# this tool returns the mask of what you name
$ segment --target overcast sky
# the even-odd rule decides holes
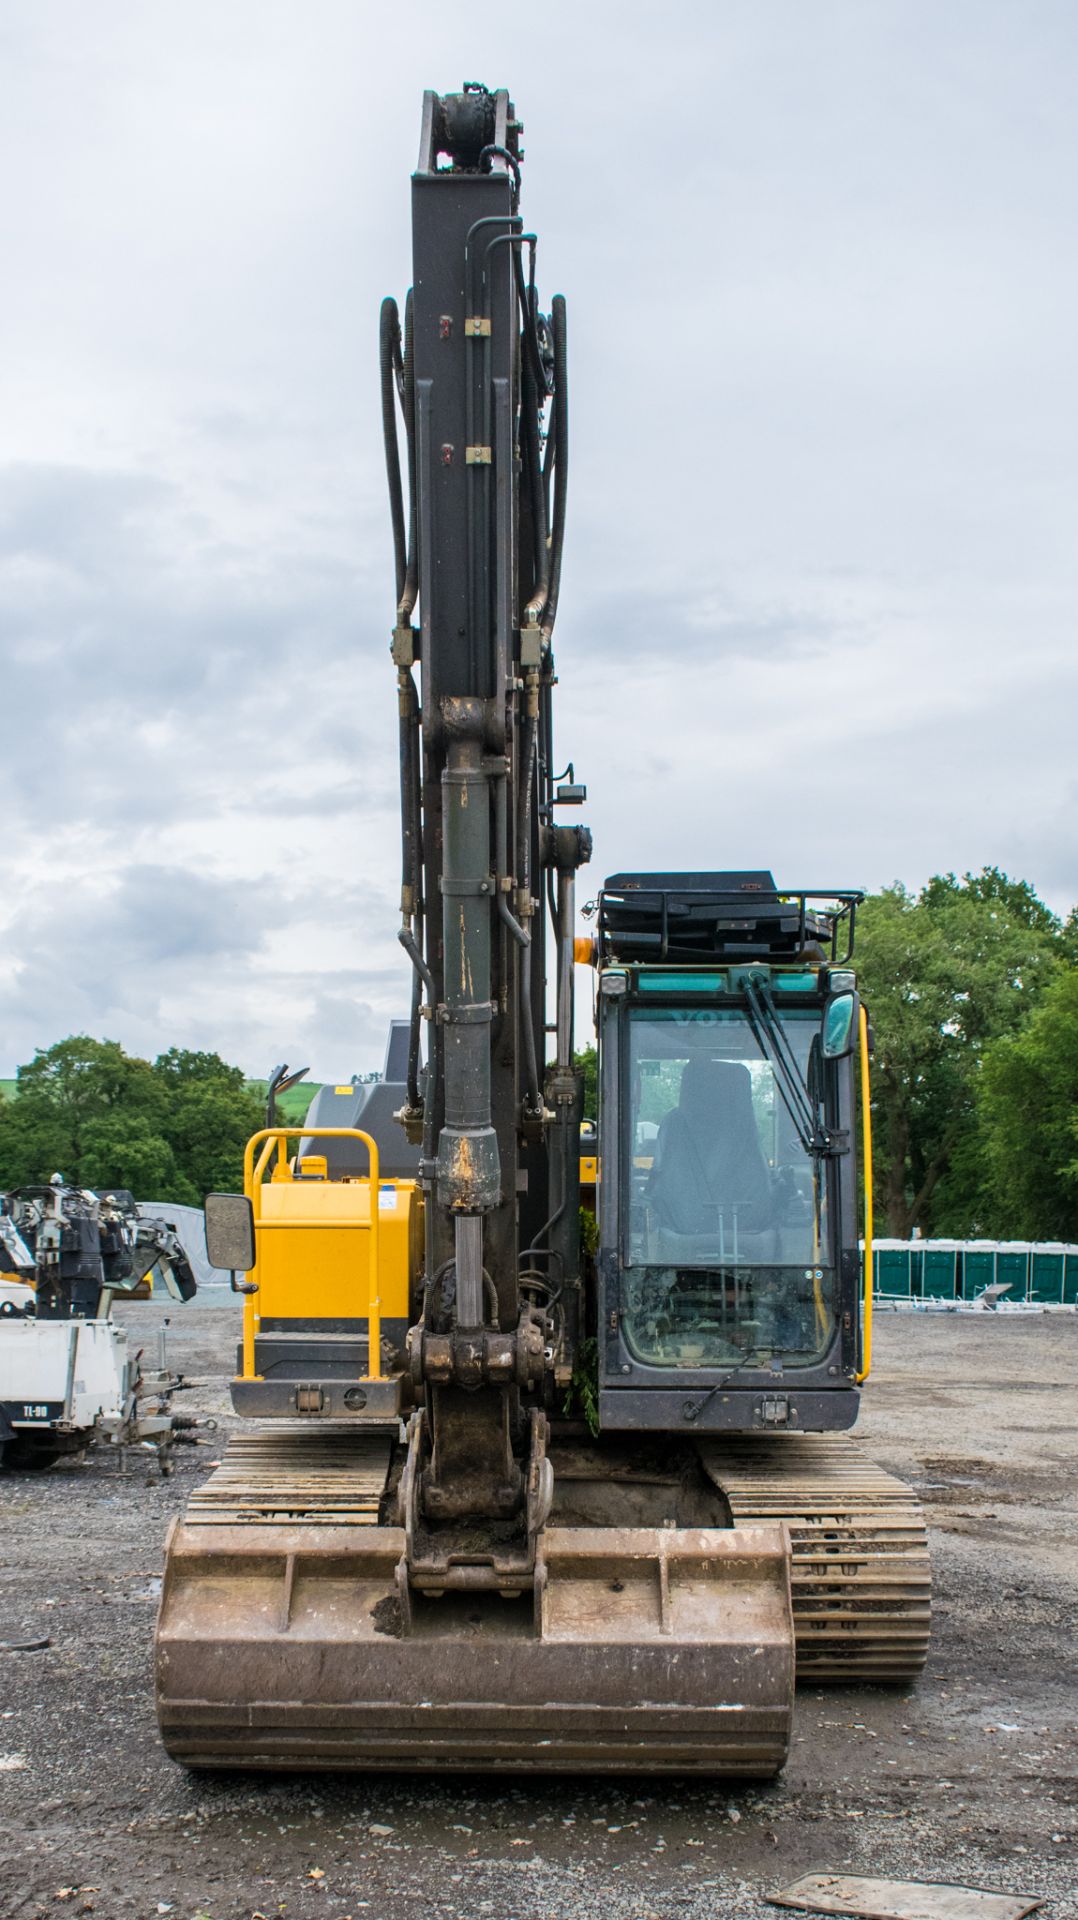
[[[786,886],[918,884],[935,871],[999,863],[1064,911],[1078,898],[1077,836],[1078,12],[1071,0],[708,0],[708,4],[376,5],[356,0],[7,0],[0,18],[0,573],[3,725],[0,758],[0,1073],[73,1030],[111,1037],[148,1056],[172,1044],[212,1047],[256,1073],[283,1058],[333,1078],[380,1064],[387,1020],[407,1004],[407,965],[397,948],[396,708],[388,645],[394,590],[378,413],[377,304],[409,283],[409,190],[424,86],[508,85],[525,123],[524,213],[538,229],[541,288],[569,298],[573,433],[569,530],[558,634],[558,749],[588,783],[594,883],[623,867],[770,866]]]

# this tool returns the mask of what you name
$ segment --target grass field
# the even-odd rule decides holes
[[[277,1104],[278,1117],[288,1122],[298,1122],[304,1120],[315,1095],[319,1092],[321,1083],[304,1081],[278,1095]],[[264,1079],[246,1081],[247,1089],[264,1101],[268,1082]]]

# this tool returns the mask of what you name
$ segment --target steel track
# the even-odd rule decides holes
[[[322,1425],[316,1430],[284,1426],[239,1433],[231,1438],[221,1463],[191,1497],[184,1518],[184,1526],[320,1524],[330,1526],[376,1525],[396,1432],[374,1432]]]
[[[909,1487],[868,1459],[860,1446],[844,1435],[789,1435],[706,1442],[699,1449],[706,1470],[728,1499],[735,1527],[786,1521],[792,1543],[792,1585],[798,1680],[803,1683],[910,1683],[925,1663],[930,1631],[931,1579],[924,1514]]]

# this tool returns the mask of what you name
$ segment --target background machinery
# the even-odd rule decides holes
[[[46,1467],[62,1456],[83,1452],[96,1437],[120,1446],[152,1446],[164,1472],[175,1435],[202,1423],[172,1413],[169,1402],[180,1380],[167,1370],[162,1329],[157,1368],[142,1368],[141,1355],[130,1353],[127,1331],[110,1318],[114,1296],[135,1294],[155,1269],[175,1300],[188,1300],[196,1291],[195,1277],[174,1229],[161,1221],[141,1218],[131,1194],[120,1190],[102,1196],[66,1185],[58,1173],[47,1185],[21,1188],[0,1197],[0,1459],[6,1465]]]
[[[565,305],[543,312],[536,289],[536,242],[520,215],[520,123],[507,94],[471,85],[455,96],[426,95],[413,193],[413,284],[402,323],[393,300],[382,305],[381,372],[398,601],[391,650],[397,678],[402,812],[402,929],[415,980],[396,1118],[370,1105],[265,1130],[248,1145],[244,1194],[207,1201],[210,1259],[247,1277],[234,1406],[252,1418],[170,1535],[157,1638],[158,1714],[168,1751],[189,1765],[424,1767],[774,1772],[788,1751],[795,1677],[909,1679],[924,1661],[929,1574],[921,1520],[908,1489],[870,1465],[846,1439],[870,1356],[858,1260],[856,1078],[867,1071],[865,1024],[851,967],[857,894],[778,891],[769,873],[619,874],[599,891],[595,938],[576,940],[575,875],[591,854],[589,831],[571,820],[585,790],[558,768],[552,737],[553,651],[565,529],[568,440]],[[574,963],[596,967],[600,1070],[597,1222],[581,1228],[581,1081],[572,1056]],[[417,1150],[403,1167],[390,1138]]]

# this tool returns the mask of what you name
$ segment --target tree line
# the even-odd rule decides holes
[[[936,876],[917,892],[896,884],[868,897],[858,912],[856,968],[873,1029],[872,1102],[877,1233],[905,1239],[917,1227],[923,1235],[1078,1240],[1078,910],[1062,921],[1027,884],[987,867],[977,874]],[[75,1036],[41,1051],[19,1071],[17,1098],[0,1102],[0,1189],[46,1181],[54,1171],[96,1191],[126,1186],[140,1197],[200,1205],[206,1192],[240,1187],[244,1141],[263,1121],[262,1104],[239,1069],[213,1053],[171,1049],[151,1062],[128,1055],[116,1042]],[[595,1117],[595,1050],[577,1056],[585,1071],[585,1112]]]
[[[264,1123],[264,1103],[247,1087],[244,1072],[214,1053],[173,1048],[150,1061],[127,1054],[117,1042],[80,1035],[67,1038],[41,1051],[18,1071],[16,1098],[0,1101],[0,1190],[45,1182],[58,1171],[68,1183],[104,1192],[125,1187],[141,1200],[157,1200],[201,1206],[207,1192],[240,1189],[245,1140]]]

